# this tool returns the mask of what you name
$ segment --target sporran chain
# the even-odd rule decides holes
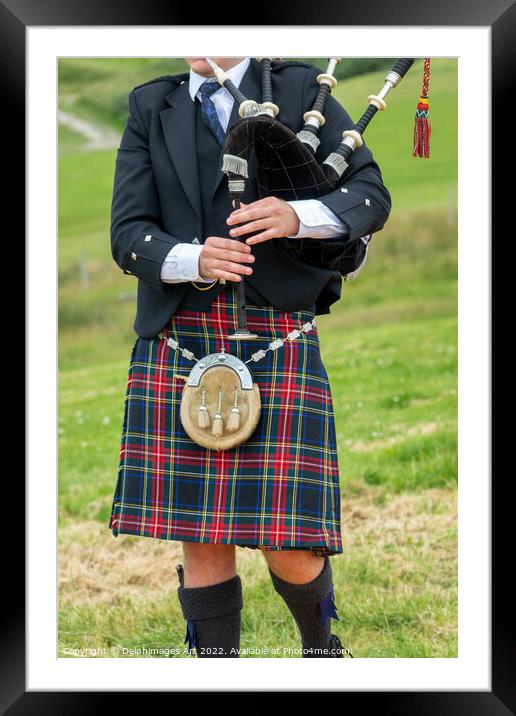
[[[284,345],[287,340],[292,341],[316,327],[316,322],[315,317],[310,321],[304,323],[300,329],[295,329],[289,332],[285,338],[279,338],[271,341],[266,349],[262,349],[252,354],[250,358],[243,362],[247,364],[252,362],[256,363],[263,359],[269,351],[274,352]],[[172,338],[167,336],[165,331],[161,331],[158,335],[160,339],[165,340],[171,349],[181,352],[186,359],[198,362],[192,351],[180,347],[178,341]],[[173,377],[181,378],[186,381],[188,377],[178,375]]]

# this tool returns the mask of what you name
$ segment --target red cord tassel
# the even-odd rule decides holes
[[[430,74],[430,58],[425,58],[424,63],[424,72],[422,92],[416,109],[414,131],[412,157],[430,158],[430,150],[431,124],[429,118],[429,102],[428,97]]]

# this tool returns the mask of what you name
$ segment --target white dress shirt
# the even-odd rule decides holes
[[[300,238],[309,237],[322,239],[341,235],[345,230],[344,225],[338,218],[335,213],[318,200],[299,200],[288,202],[297,214],[300,224],[298,233],[287,238]],[[199,257],[203,246],[194,239],[194,243],[180,243],[173,247],[165,258],[161,268],[161,281],[168,283],[179,283],[187,281],[192,281],[211,283],[214,279],[204,279],[199,274]],[[222,86],[210,96],[216,109],[219,120],[225,132],[233,107],[234,99],[226,88]],[[243,77],[249,66],[250,58],[245,58],[242,62],[225,71],[234,84],[238,88]],[[207,78],[195,72],[190,67],[189,90],[192,101],[201,100],[199,88]]]

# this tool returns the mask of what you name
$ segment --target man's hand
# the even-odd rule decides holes
[[[254,270],[250,267],[242,264],[254,262],[255,258],[251,253],[250,247],[241,241],[222,237],[210,236],[205,241],[199,256],[199,275],[205,279],[217,279],[221,278],[236,282],[241,281],[241,274],[251,274]]]
[[[230,236],[237,237],[257,231],[262,231],[244,241],[248,245],[273,239],[297,234],[300,226],[299,218],[294,210],[286,201],[273,197],[268,197],[246,205],[242,203],[241,208],[232,212],[227,220],[227,225],[244,224],[230,230]]]

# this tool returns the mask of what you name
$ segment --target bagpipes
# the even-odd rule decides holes
[[[333,73],[340,58],[330,58],[326,71],[317,76],[319,90],[311,109],[304,114],[304,127],[296,134],[277,119],[279,109],[272,97],[271,58],[260,58],[262,98],[260,102],[246,98],[235,86],[223,70],[210,58],[206,58],[220,84],[228,90],[238,104],[240,119],[229,129],[224,142],[222,171],[227,175],[229,191],[236,209],[244,197],[250,153],[254,150],[256,161],[256,179],[259,198],[274,196],[285,200],[316,199],[335,190],[346,171],[354,151],[363,144],[362,136],[375,114],[386,109],[385,96],[397,86],[415,61],[410,58],[398,58],[385,76],[384,83],[378,94],[369,96],[367,109],[352,129],[345,130],[337,147],[320,163],[316,155],[320,142],[318,135],[325,122],[324,110],[329,95],[337,83]],[[338,270],[345,280],[354,278],[364,264],[371,235],[352,240],[347,236],[325,239],[292,239],[284,237],[274,239],[277,248],[291,258],[319,266]],[[425,80],[416,115],[413,156],[427,156],[429,143],[428,99],[429,60],[425,60]],[[245,336],[245,315],[243,277],[238,285],[239,301],[239,327]]]
[[[313,106],[304,116],[304,125],[297,135],[277,120],[279,109],[272,100],[271,58],[262,58],[262,103],[246,99],[215,62],[206,58],[221,85],[227,88],[238,103],[240,118],[229,130],[225,139],[222,169],[228,177],[230,195],[238,209],[244,195],[250,153],[253,149],[256,157],[258,193],[260,197],[277,196],[288,200],[316,198],[334,190],[347,168],[353,152],[362,145],[362,135],[375,113],[386,108],[384,98],[391,88],[396,86],[413,63],[413,59],[398,59],[387,75],[379,95],[370,95],[368,109],[353,128],[343,132],[342,140],[320,165],[315,155],[319,144],[318,132],[325,122],[323,112],[329,93],[336,83],[333,73],[339,58],[331,58],[326,72],[318,76],[319,90]],[[315,317],[282,337],[272,340],[266,349],[259,349],[245,360],[224,348],[219,352],[207,354],[198,359],[164,331],[160,335],[172,349],[180,351],[184,357],[195,362],[183,388],[180,407],[181,424],[191,440],[206,448],[221,451],[237,447],[249,439],[255,430],[261,415],[261,398],[259,385],[249,364],[255,364],[266,358],[268,352],[280,350],[287,343],[305,335],[315,327]],[[362,248],[350,250],[350,246],[368,247],[362,240],[351,242],[344,239],[290,239],[282,237],[273,240],[300,260],[337,266],[345,278],[363,262]],[[236,285],[237,311],[237,328],[228,340],[243,340],[260,338],[248,330],[246,319],[244,275]]]

